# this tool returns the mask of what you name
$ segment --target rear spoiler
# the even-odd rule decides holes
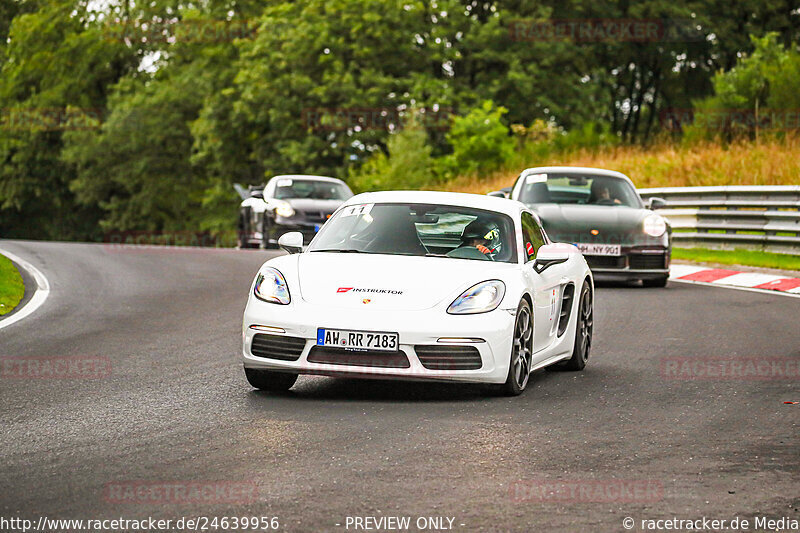
[[[237,193],[238,193],[242,200],[244,200],[250,197],[250,194],[248,190],[241,185],[237,183],[234,183],[233,186]]]

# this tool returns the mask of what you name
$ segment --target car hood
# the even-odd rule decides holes
[[[344,254],[321,252],[298,253],[297,271],[302,299],[312,304],[341,308],[360,308],[406,310],[419,310],[431,308],[443,302],[447,305],[466,289],[478,282],[501,278],[513,265],[505,263],[491,263],[483,261],[462,259],[358,254]]]
[[[344,203],[344,200],[336,200],[314,199],[303,198],[301,199],[289,199],[284,200],[291,205],[293,209],[301,211],[314,210],[329,212],[333,212]]]
[[[530,207],[538,214],[549,237],[554,241],[569,242],[604,242],[625,244],[631,237],[643,235],[643,220],[654,212],[649,210],[625,207],[557,204],[535,204]],[[592,235],[591,230],[596,230],[598,235]]]

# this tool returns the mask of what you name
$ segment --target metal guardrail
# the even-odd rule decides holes
[[[671,222],[673,230],[673,241],[676,246],[728,249],[743,248],[800,255],[800,186],[719,186],[715,187],[684,187],[639,189],[640,196],[646,201],[650,198],[657,197],[666,200],[666,206],[657,211]]]

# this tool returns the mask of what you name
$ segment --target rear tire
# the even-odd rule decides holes
[[[579,305],[576,318],[576,325],[575,340],[572,357],[563,364],[559,368],[572,371],[580,371],[584,369],[588,361],[591,346],[593,325],[593,307],[592,292],[588,282],[584,282],[580,294],[579,301]]]
[[[296,374],[270,371],[259,369],[245,368],[245,374],[248,381],[252,387],[261,390],[275,392],[281,392],[289,390],[295,383],[299,375]]]
[[[524,391],[529,381],[533,349],[533,323],[530,305],[523,299],[520,303],[518,308],[514,327],[509,369],[506,382],[498,389],[502,394],[508,396],[517,396]]]
[[[664,276],[656,279],[646,279],[642,280],[643,287],[662,288],[666,286],[668,280],[668,276]]]

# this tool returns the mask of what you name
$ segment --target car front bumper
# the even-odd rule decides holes
[[[269,228],[268,243],[276,245],[278,240],[283,234],[290,232],[302,232],[304,245],[309,244],[318,231],[322,224],[318,223],[292,222],[276,222]]]
[[[426,310],[403,311],[371,309],[366,304],[364,309],[349,309],[319,308],[299,299],[285,306],[263,302],[251,296],[245,311],[243,323],[243,363],[245,367],[306,374],[343,375],[381,379],[394,378],[417,380],[437,380],[484,383],[504,383],[507,377],[510,358],[515,311],[498,309],[492,312],[474,315],[450,315],[439,307]],[[319,359],[320,349],[316,348],[318,328],[383,332],[397,332],[399,336],[399,353],[373,351],[348,353],[356,355],[357,363],[338,364],[315,362],[308,359]],[[431,369],[431,359],[419,356],[417,352],[420,346],[423,353],[431,351],[431,345],[438,352],[447,352],[449,347],[473,347],[480,358],[480,368],[465,370],[459,369],[457,364]],[[295,360],[283,360],[253,354],[253,338],[260,334],[278,337],[278,344],[295,343],[298,356]],[[388,359],[398,360],[404,357],[408,362],[405,368],[383,366]],[[352,357],[341,357],[346,361]]]
[[[263,238],[262,233],[258,232],[249,232],[251,233],[239,232],[239,243],[241,247],[258,247],[262,244]]]
[[[657,248],[623,247],[620,256],[602,256],[584,255],[596,281],[613,280],[621,280],[625,281],[659,279],[669,275],[670,257],[670,249],[661,247]]]

